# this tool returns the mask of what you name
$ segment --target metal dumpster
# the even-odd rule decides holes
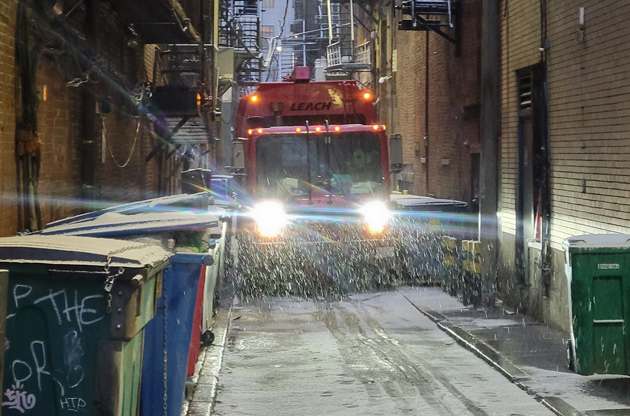
[[[184,398],[190,343],[199,282],[206,265],[212,264],[212,257],[206,254],[176,253],[171,259],[169,267],[165,269],[163,282],[163,295],[158,301],[156,318],[147,325],[145,333],[144,363],[142,377],[145,381],[142,386],[141,399],[141,414],[147,416],[162,415],[166,409],[168,415],[180,415]]]
[[[8,302],[8,277],[9,275],[7,270],[0,270],[0,392],[3,392],[4,361],[4,356],[6,337],[6,306]],[[0,405],[0,416],[2,413],[2,409]]]
[[[219,265],[213,261],[214,256],[222,253],[224,228],[217,213],[224,213],[224,208],[215,207],[213,215],[208,212],[209,194],[200,194],[160,198],[112,207],[105,211],[80,216],[74,221],[66,220],[58,222],[40,232],[45,235],[63,234],[100,237],[123,238],[135,241],[151,242],[174,253],[169,266],[165,269],[163,282],[164,296],[159,300],[156,318],[145,328],[145,363],[142,373],[141,414],[147,416],[163,414],[166,407],[168,415],[180,413],[184,397],[186,379],[189,367],[193,369],[198,357],[200,336],[210,328],[200,325],[205,316],[212,325],[212,303]]]
[[[457,240],[471,238],[476,228],[476,218],[468,214],[468,206],[465,202],[448,199],[438,199],[424,196],[395,194],[390,196],[390,205],[395,211],[394,220],[394,226],[399,236],[400,254],[404,272],[409,277],[410,283],[415,284],[441,283],[448,286],[450,282],[444,282],[444,276],[453,272],[443,265],[443,235],[453,237]]]
[[[569,307],[571,319],[571,339],[569,343],[569,361],[575,371],[581,375],[600,374],[630,374],[630,331],[625,329],[626,319],[630,317],[630,303],[626,301],[630,295],[630,234],[592,234],[570,237],[563,242],[566,260],[565,266],[569,290]]]
[[[169,254],[161,248],[134,242],[83,237],[34,235],[22,237],[0,238],[0,268],[9,270],[9,299],[7,308],[4,388],[2,402],[2,415],[7,416],[30,414],[53,416],[80,413],[94,415],[136,415],[138,410],[144,327],[154,317],[156,301],[161,292],[162,270],[168,265]]]

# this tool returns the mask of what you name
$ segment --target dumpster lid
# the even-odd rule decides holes
[[[47,228],[56,227],[65,224],[89,221],[108,213],[116,212],[122,214],[134,214],[146,212],[167,212],[180,211],[186,209],[190,210],[190,205],[201,206],[205,209],[210,201],[210,195],[207,191],[194,194],[186,194],[167,196],[113,206],[102,210],[86,213],[52,222],[47,224]]]
[[[113,267],[123,267],[128,269],[152,267],[162,264],[169,259],[170,254],[161,247],[128,241],[108,239],[70,236],[52,236],[31,235],[25,236],[0,238],[0,262],[66,265],[91,265],[102,266],[108,263],[110,257],[109,265]]]
[[[432,207],[467,207],[467,202],[450,199],[439,199],[425,196],[393,194],[390,197],[390,201],[401,208],[417,208],[421,207],[430,209]]]
[[[97,217],[87,218],[81,221],[63,224],[47,228],[41,231],[40,235],[65,235],[103,237],[154,233],[179,230],[189,230],[219,227],[219,217],[206,213],[196,213],[188,211],[178,212],[139,213],[130,215],[115,212],[107,212]]]
[[[589,234],[574,236],[565,239],[562,244],[564,249],[573,250],[571,249],[590,248],[596,248],[600,247],[605,248],[630,248],[630,234],[611,234]]]

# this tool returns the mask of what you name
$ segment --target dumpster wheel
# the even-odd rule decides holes
[[[566,344],[567,346],[567,365],[569,369],[570,370],[574,372],[575,372],[575,359],[573,355],[573,348],[572,341],[573,340],[569,339]]]
[[[213,332],[209,330],[206,330],[201,336],[201,341],[205,347],[212,345],[215,339],[215,336]]]

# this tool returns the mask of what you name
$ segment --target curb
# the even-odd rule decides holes
[[[227,341],[227,334],[232,313],[231,306],[227,311],[219,309],[215,321],[214,328],[215,339],[213,344],[203,348],[195,367],[195,373],[187,383],[187,399],[183,406],[181,416],[210,416],[214,406],[217,393],[218,381],[218,377],[222,364],[223,356]]]
[[[571,406],[559,397],[551,396],[542,396],[533,391],[524,382],[529,378],[527,374],[505,357],[498,351],[483,341],[476,338],[471,334],[453,323],[445,316],[438,312],[430,309],[423,308],[415,304],[402,293],[400,294],[416,309],[432,321],[443,331],[453,338],[456,342],[476,355],[494,368],[511,382],[532,396],[550,410],[559,416],[585,416],[584,414]]]

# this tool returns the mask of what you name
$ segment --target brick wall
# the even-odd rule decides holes
[[[80,91],[76,88],[68,88],[64,81],[63,76],[53,64],[44,59],[39,64],[37,73],[38,85],[41,92],[45,89],[45,100],[42,94],[38,109],[38,123],[39,137],[42,144],[41,149],[41,165],[39,190],[43,224],[79,213],[76,201],[81,198],[81,185],[79,172],[81,168],[80,144],[81,130],[81,106]]]
[[[500,206],[501,224],[503,231],[512,234],[516,234],[516,214],[515,216],[517,161],[517,121],[516,70],[536,64],[540,58],[539,48],[540,44],[540,2],[536,0],[525,0],[518,2],[502,2],[501,17],[502,44],[501,49],[501,103],[502,125],[501,158],[501,197]]]
[[[630,30],[624,22],[630,14],[630,4],[617,5],[614,13],[603,3],[594,0],[579,4],[586,9],[586,24],[584,42],[578,41],[578,5],[568,1],[549,3],[549,19],[550,59],[549,63],[552,212],[552,242],[555,248],[560,248],[561,241],[568,236],[583,233],[630,232],[629,184],[630,167],[627,162],[630,150],[630,124],[627,117],[630,107],[626,94],[630,91],[630,81],[627,77],[627,67],[630,62],[630,46],[626,41]],[[502,54],[502,224],[504,232],[515,234],[515,199],[517,162],[516,87],[515,70],[534,64],[540,59],[539,4],[536,0],[520,2],[510,2],[507,11],[503,5],[502,32],[503,39]]]
[[[405,163],[412,163],[414,167],[414,192],[423,195],[429,194],[441,198],[453,198],[470,202],[473,196],[471,189],[471,154],[478,153],[479,134],[480,64],[480,33],[481,0],[465,1],[461,23],[461,54],[456,56],[455,46],[433,32],[428,32],[429,42],[428,80],[429,100],[425,104],[426,66],[426,32],[400,31],[394,32],[398,58],[396,80],[397,110],[398,116],[395,123],[396,132],[403,134]],[[428,105],[428,133],[425,126],[425,105]],[[452,35],[454,31],[447,31]]]
[[[425,70],[424,33],[404,31],[394,31],[394,47],[396,51],[397,60],[396,64],[397,70],[394,76],[395,100],[395,111],[392,132],[401,134],[403,139],[403,163],[414,165],[414,193],[421,194],[426,193],[419,157],[424,133],[425,118],[424,103],[425,80],[424,76]]]
[[[39,180],[39,197],[43,224],[58,219],[79,213],[82,205],[79,201],[82,192],[81,173],[83,162],[92,163],[96,168],[98,196],[102,201],[97,206],[114,202],[130,201],[155,196],[157,185],[157,167],[155,159],[146,164],[145,158],[153,148],[152,125],[144,119],[136,141],[137,110],[125,91],[133,90],[140,82],[148,80],[144,50],[127,47],[121,24],[105,3],[97,3],[100,7],[97,16],[97,43],[95,48],[102,57],[101,64],[116,71],[120,76],[101,78],[102,84],[95,90],[107,92],[105,99],[110,102],[111,112],[106,116],[107,140],[105,159],[99,151],[97,160],[83,161],[81,152],[84,139],[94,140],[101,149],[101,120],[97,114],[93,137],[84,137],[83,121],[86,112],[97,110],[83,106],[83,87],[70,87],[67,83],[78,75],[76,67],[61,59],[55,60],[46,55],[39,59],[36,74],[36,82],[40,95],[37,117],[39,138],[41,142],[41,164]],[[0,10],[0,99],[3,105],[0,109],[0,175],[0,236],[14,235],[18,231],[18,216],[16,192],[15,132],[16,116],[16,91],[20,90],[15,74],[14,42],[17,1],[3,1]],[[80,7],[73,14],[74,26],[82,31],[83,11]],[[117,166],[125,163],[130,155],[129,163],[123,168]],[[110,149],[119,164],[110,156]],[[150,63],[152,58],[146,56],[146,61]]]
[[[557,247],[567,236],[585,233],[630,232],[630,122],[630,104],[628,97],[630,82],[627,72],[630,61],[630,46],[627,41],[630,34],[627,20],[630,16],[630,3],[616,2],[614,7],[604,2],[590,0],[578,4],[568,1],[553,4],[550,14],[549,36],[552,46],[549,72],[551,119],[551,142],[553,205],[552,242]],[[580,42],[577,35],[578,5],[585,8],[585,24],[584,41]]]
[[[0,109],[0,236],[13,235],[17,232],[16,178],[15,159],[15,94],[14,90],[15,80],[15,71],[13,66],[14,50],[15,16],[16,16],[17,0],[8,0],[0,3],[0,100],[1,104]]]
[[[549,53],[548,73],[550,108],[551,208],[551,240],[555,262],[548,295],[543,298],[535,276],[536,270],[530,271],[527,295],[519,297],[521,302],[533,304],[532,297],[542,299],[535,313],[548,321],[567,328],[569,323],[566,280],[561,259],[561,242],[568,236],[589,233],[630,232],[630,164],[630,123],[627,117],[630,111],[627,95],[630,90],[627,68],[630,63],[630,46],[627,41],[630,30],[626,23],[630,13],[630,4],[617,2],[612,10],[608,3],[590,0],[577,4],[569,0],[548,2],[548,23]],[[509,285],[514,262],[514,236],[516,232],[515,197],[517,190],[517,133],[516,70],[537,63],[540,58],[540,1],[529,0],[518,2],[502,2],[502,133],[501,224],[504,235],[502,245],[504,274]],[[585,8],[584,39],[578,38],[578,19],[579,7]]]
[[[152,76],[152,66],[147,68],[146,63],[152,64],[151,47],[137,48],[128,47],[126,38],[121,30],[122,25],[106,4],[102,4],[99,11],[100,23],[98,40],[99,48],[107,58],[111,66],[120,76],[108,79],[107,97],[110,104],[110,110],[106,115],[102,112],[96,116],[96,137],[99,147],[96,175],[98,186],[98,199],[109,202],[123,202],[154,197],[156,193],[154,189],[146,186],[155,183],[155,160],[146,165],[145,158],[152,149],[151,122],[145,117],[140,117],[135,105],[134,97],[141,82],[147,82]]]

